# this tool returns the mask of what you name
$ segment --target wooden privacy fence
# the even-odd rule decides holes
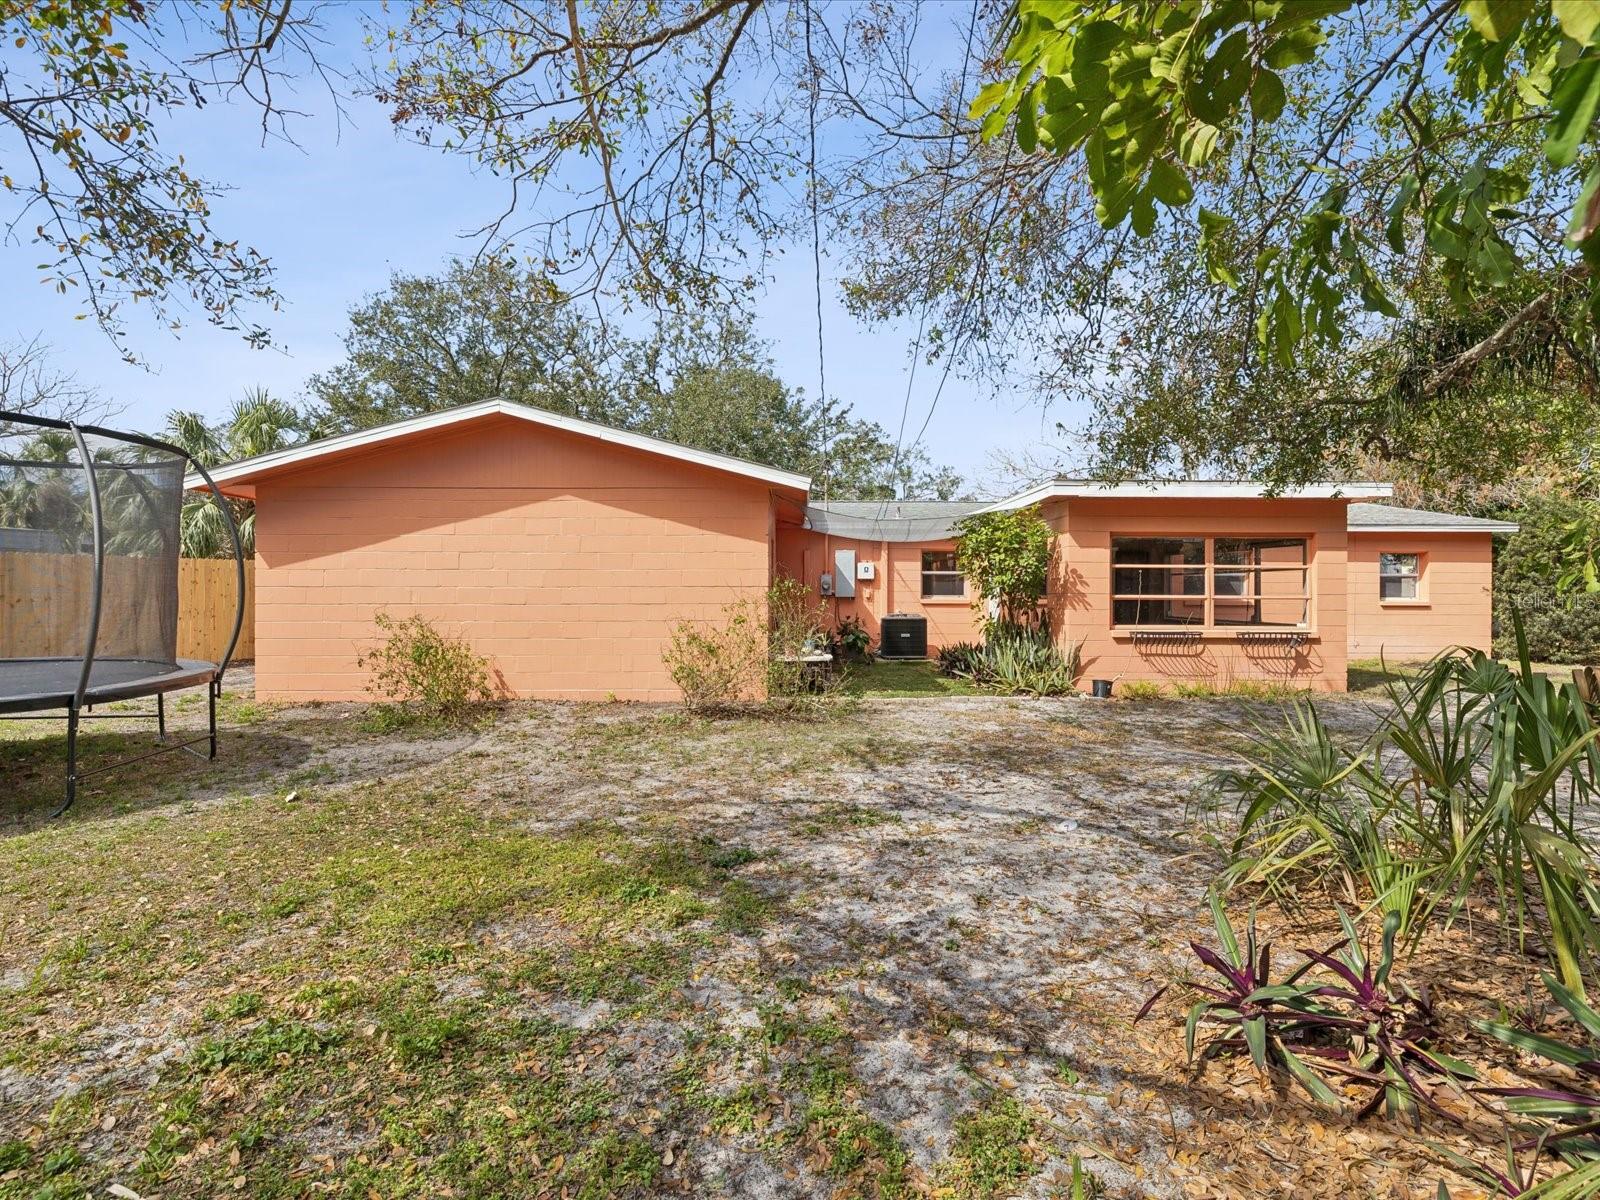
[[[0,658],[74,656],[81,655],[93,577],[91,556],[41,553],[0,553]],[[145,647],[166,641],[160,626],[171,619],[165,600],[170,582],[170,560],[112,555],[107,555],[102,620],[96,653],[107,656],[143,653]],[[233,560],[184,558],[178,563],[177,656],[215,662],[226,648],[235,612],[236,584]],[[254,562],[245,561],[245,614],[234,658],[247,661],[254,658]]]
[[[226,647],[235,613],[236,584],[233,561],[229,559],[180,559],[178,590],[179,597],[178,656],[215,662]],[[254,584],[254,559],[244,562],[245,594],[244,621],[234,653],[234,660],[253,660],[255,655]]]

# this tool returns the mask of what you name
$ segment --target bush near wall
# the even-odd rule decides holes
[[[1514,604],[1522,614],[1533,660],[1561,663],[1600,661],[1600,594],[1563,594],[1556,589],[1562,561],[1562,535],[1565,526],[1582,514],[1581,505],[1563,497],[1546,495],[1531,497],[1523,507],[1511,515],[1522,527],[1498,548],[1494,575],[1496,629],[1495,653],[1503,658],[1516,656],[1510,611]]]

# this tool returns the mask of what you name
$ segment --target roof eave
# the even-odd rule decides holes
[[[215,468],[210,472],[219,489],[228,493],[228,484],[251,483],[265,474],[344,451],[356,450],[485,416],[499,414],[698,465],[805,493],[809,492],[810,477],[626,431],[500,399],[491,399],[311,442]],[[186,489],[204,488],[204,480],[196,472],[185,477]]]
[[[1329,482],[1288,489],[1276,496],[1268,495],[1263,485],[1242,481],[1165,481],[1118,484],[1057,480],[1041,484],[978,510],[982,513],[1009,511],[1056,499],[1255,499],[1300,500],[1331,499],[1357,501],[1390,497],[1393,490],[1390,484],[1361,481]]]

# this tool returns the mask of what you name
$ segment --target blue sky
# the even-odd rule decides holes
[[[392,271],[433,272],[450,256],[473,251],[472,231],[498,213],[506,198],[501,182],[473,171],[467,159],[416,145],[394,135],[381,106],[358,98],[346,103],[352,121],[336,129],[326,96],[306,90],[300,100],[314,115],[293,127],[299,146],[262,139],[255,111],[219,103],[179,115],[163,132],[164,145],[182,152],[196,172],[233,188],[215,207],[215,228],[256,247],[272,259],[284,308],[261,316],[282,349],[254,351],[235,335],[194,320],[175,336],[130,310],[131,344],[148,365],[128,366],[91,322],[75,320],[77,306],[39,282],[40,251],[28,243],[0,245],[0,340],[39,336],[54,348],[56,365],[97,388],[121,410],[115,424],[154,430],[173,407],[219,415],[247,387],[261,385],[286,398],[300,399],[306,377],[341,360],[345,313],[360,298],[384,287]],[[1059,413],[1045,413],[1021,387],[1000,396],[951,376],[928,425],[924,446],[932,457],[982,482],[995,451],[1020,452],[1052,440]],[[866,328],[843,310],[831,280],[824,278],[824,315],[829,391],[894,433],[901,421],[915,324]],[[756,306],[757,329],[771,343],[779,372],[789,384],[816,390],[816,340],[809,244],[788,247],[773,263],[773,277]],[[940,372],[924,364],[918,369],[907,416],[908,442],[926,418]]]

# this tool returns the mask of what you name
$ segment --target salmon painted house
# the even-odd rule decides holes
[[[1452,644],[1487,646],[1491,635],[1492,536],[1515,531],[1513,524],[1386,505],[1387,484],[1325,483],[1270,497],[1250,482],[1049,483],[999,502],[813,503],[807,477],[496,399],[250,458],[212,472],[223,492],[256,501],[256,692],[265,699],[360,699],[368,694],[357,656],[373,640],[375,613],[420,614],[465,637],[490,660],[511,695],[534,698],[674,700],[661,653],[678,621],[715,619],[730,600],[763,592],[780,574],[802,580],[837,619],[857,616],[888,653],[930,654],[946,643],[978,639],[976,605],[956,558],[953,523],[974,512],[1036,506],[1056,534],[1047,602],[1057,638],[1083,647],[1086,677],[1225,685],[1250,680],[1342,691],[1351,657],[1422,658]]]

